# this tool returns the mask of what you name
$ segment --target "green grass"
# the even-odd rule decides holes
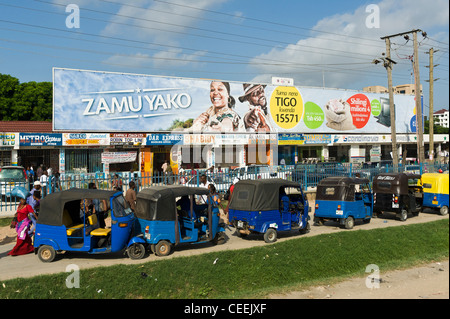
[[[0,218],[0,227],[8,226],[10,225],[13,218],[14,217],[10,217],[8,218]]]
[[[370,230],[361,230],[299,238],[264,246],[241,250],[214,252],[195,256],[163,259],[138,265],[119,265],[82,270],[80,274],[80,288],[67,289],[65,280],[69,273],[40,276],[29,279],[17,279],[0,282],[0,298],[190,298],[258,298],[270,293],[303,288],[313,284],[330,283],[340,279],[356,276],[365,276],[365,267],[370,264],[378,264],[381,274],[385,271],[448,258],[449,252],[449,219],[434,222]]]

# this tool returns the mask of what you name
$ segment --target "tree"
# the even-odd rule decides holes
[[[51,121],[52,117],[52,82],[28,82],[20,83],[18,79],[8,75],[0,74],[0,120],[7,121]]]
[[[446,128],[439,125],[434,122],[433,127],[433,133],[436,134],[449,134],[449,128]],[[429,120],[425,120],[424,123],[424,132],[425,134],[429,134]]]

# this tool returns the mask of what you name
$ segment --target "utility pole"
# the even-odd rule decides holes
[[[433,73],[435,65],[433,63],[433,56],[434,52],[438,52],[438,50],[435,51],[433,48],[430,48],[429,52],[426,53],[429,54],[429,66],[425,66],[429,69],[429,80],[425,80],[430,83],[429,85],[429,144],[430,160],[435,160],[434,143],[434,118],[433,113],[434,115],[433,105],[434,101],[433,97],[434,91],[434,81],[439,80],[433,78]]]
[[[388,72],[388,87],[390,82],[389,92],[391,123],[391,130],[393,165],[397,166],[398,162],[398,152],[396,143],[395,120],[395,113],[392,87],[392,63],[396,63],[390,59],[390,38],[402,36],[407,40],[409,40],[408,34],[412,33],[414,42],[414,62],[415,88],[416,122],[416,129],[418,133],[418,156],[420,164],[424,162],[423,131],[422,115],[421,100],[418,55],[417,32],[421,32],[423,30],[416,29],[409,31],[387,36],[380,38],[386,41],[386,59],[388,63],[385,60],[385,66]],[[426,33],[421,33],[426,37]]]
[[[393,161],[394,171],[397,171],[398,163],[398,152],[396,134],[396,127],[395,122],[396,118],[395,113],[394,99],[392,79],[392,66],[395,62],[391,60],[390,45],[391,47],[390,38],[385,36],[386,48],[386,58],[384,61],[384,65],[387,71],[388,77],[388,91],[389,95],[391,131],[392,151],[392,155]]]
[[[416,114],[418,137],[418,155],[420,164],[424,163],[425,159],[424,153],[423,132],[423,126],[422,107],[420,89],[420,79],[419,68],[418,53],[417,32],[422,30],[415,30],[411,32],[413,32],[414,51],[414,66],[415,84]]]

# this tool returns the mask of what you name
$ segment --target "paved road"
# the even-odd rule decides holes
[[[175,258],[181,256],[186,256],[226,250],[233,250],[265,245],[262,236],[255,235],[251,235],[244,239],[237,237],[234,233],[234,229],[231,228],[226,230],[227,240],[225,244],[216,246],[209,243],[194,245],[179,246],[175,248],[173,253],[167,257],[158,257],[153,254],[147,256],[141,260],[132,260],[122,254],[94,255],[75,253],[66,253],[59,256],[53,263],[42,263],[35,254],[14,257],[6,255],[13,247],[15,243],[0,245],[0,280],[4,280],[19,277],[29,277],[37,275],[54,273],[65,272],[68,265],[75,264],[81,269],[100,266],[107,266],[117,264],[137,264],[145,262],[157,260],[160,258]],[[311,233],[304,235],[300,235],[297,231],[280,233],[277,241],[282,241],[303,236],[313,236],[325,233],[333,233],[339,231],[353,231],[361,229],[370,229],[406,225],[416,223],[421,223],[433,221],[441,219],[448,219],[448,216],[441,216],[434,213],[422,213],[417,217],[409,217],[406,222],[397,221],[391,213],[382,218],[373,218],[370,224],[365,224],[357,222],[353,230],[349,230],[341,229],[336,222],[326,222],[324,226],[311,226]]]

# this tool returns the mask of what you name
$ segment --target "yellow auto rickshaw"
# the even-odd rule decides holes
[[[423,208],[431,208],[437,211],[442,215],[448,215],[449,197],[449,174],[437,173],[426,173],[421,176],[421,181],[418,182],[422,184],[423,190]]]

